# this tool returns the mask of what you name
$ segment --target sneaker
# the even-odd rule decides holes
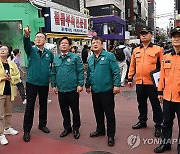
[[[9,129],[4,129],[4,134],[9,135],[17,135],[18,134],[18,130],[17,132],[16,130],[12,128],[7,128]]]
[[[25,100],[21,103],[26,104],[27,103],[27,99],[23,99]]]
[[[0,135],[0,143],[1,145],[5,145],[8,144],[8,140],[6,139],[5,135]]]

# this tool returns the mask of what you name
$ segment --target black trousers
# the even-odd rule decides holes
[[[162,134],[162,140],[166,145],[166,143],[168,144],[172,144],[168,142],[171,142],[172,135],[173,121],[175,117],[175,113],[177,114],[178,122],[178,124],[180,130],[180,104],[180,102],[173,102],[165,100],[163,102],[163,117]],[[178,140],[178,146],[177,148],[179,153],[180,151],[180,131],[179,131]]]
[[[63,125],[65,130],[72,130],[73,127],[73,130],[78,131],[80,127],[81,123],[80,124],[80,119],[79,102],[79,93],[75,92],[77,91],[71,91],[73,92],[69,92],[61,93],[63,92],[58,92],[58,96],[59,102],[60,107],[63,119]],[[73,124],[71,128],[71,125],[70,109],[70,107],[73,115]]]
[[[24,125],[23,123],[24,132],[30,132],[31,129],[33,124],[34,112],[34,108],[37,95],[39,95],[39,106],[40,104],[39,111],[39,127],[43,127],[46,126],[47,122],[47,101],[49,89],[49,86],[39,86],[28,83],[26,83],[26,93],[27,101],[25,113],[24,118]]]
[[[24,85],[22,81],[16,84],[17,87],[22,100],[23,102],[26,98],[26,97]]]
[[[125,79],[128,79],[128,74],[130,65],[130,61],[126,60],[127,68],[126,76]]]
[[[92,98],[94,110],[97,126],[96,131],[99,132],[104,133],[105,131],[105,126],[104,121],[105,119],[104,114],[106,115],[107,123],[107,136],[110,137],[114,137],[115,135],[115,116],[114,110],[115,106],[114,95],[112,89],[111,91],[99,93],[96,93],[92,92]]]
[[[149,100],[150,100],[153,112],[153,120],[155,124],[155,127],[161,127],[162,121],[162,111],[159,100],[158,101],[158,97],[157,90],[153,87],[155,86],[151,85],[137,84],[136,86],[137,100],[138,102],[139,116],[138,118],[141,123],[145,123],[147,120],[148,119],[147,116],[148,109],[147,104],[147,99],[149,96]]]

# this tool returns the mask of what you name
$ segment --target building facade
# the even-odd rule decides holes
[[[155,0],[148,0],[148,26],[152,29],[153,33],[156,27],[156,4]]]
[[[112,15],[117,16],[121,18],[123,21],[125,18],[125,0],[100,0],[102,1],[98,0],[86,0],[86,4],[85,6],[89,9],[91,17],[92,16],[97,16]]]
[[[174,13],[174,20],[175,18],[174,23],[175,27],[180,26],[180,1],[179,0],[175,0],[174,2],[175,6]]]
[[[88,20],[87,15],[84,14],[84,0],[41,0],[43,1],[36,0],[32,0],[32,3],[36,6],[41,8],[40,11],[39,15],[44,18],[45,24],[45,26],[41,30],[47,34],[48,42],[51,43],[59,44],[58,42],[61,37],[66,36],[67,36],[73,40],[73,44],[78,45],[82,45],[83,40],[88,38]]]
[[[0,8],[1,6],[0,12],[1,16],[0,17],[0,41],[10,45],[14,48],[18,48],[24,53],[23,42],[23,28],[29,25],[31,29],[31,41],[33,41],[35,35],[38,31],[42,31],[46,33],[48,39],[48,43],[58,44],[59,39],[64,36],[67,36],[73,39],[73,43],[78,46],[82,45],[86,43],[84,39],[88,38],[88,19],[84,12],[84,0],[29,0],[31,1],[23,0],[0,0]],[[25,54],[21,54],[20,60],[23,67],[27,65],[26,58]]]
[[[131,0],[127,1],[124,2],[126,2],[125,7],[126,13],[125,11],[126,18],[127,28],[126,26],[127,30],[130,32],[130,39],[134,40],[138,38],[139,38],[139,33],[142,27],[143,27],[147,25],[148,17],[148,13],[147,13],[148,11],[147,0]]]
[[[142,0],[141,11],[141,17],[142,19],[145,23],[145,25],[148,25],[148,1],[146,0]]]
[[[78,8],[76,4],[76,10],[72,9],[70,5],[69,6],[67,5],[66,6],[62,5],[59,2],[58,4],[53,2],[47,2],[46,5],[46,7],[43,7],[42,11],[42,15],[45,19],[45,26],[43,29],[43,31],[47,33],[48,38],[60,38],[63,36],[68,36],[73,39],[78,38],[86,38],[88,34],[88,20],[87,16],[81,13],[80,10],[80,5]],[[69,4],[73,5],[70,3],[66,3]],[[79,3],[78,3],[79,5],[81,4]]]
[[[104,41],[105,47],[104,45],[105,49],[109,44],[116,44],[115,42],[126,39],[125,38],[125,0],[101,0],[103,1],[95,0],[86,0],[86,8],[89,10],[91,26],[98,36],[102,37],[105,42]]]
[[[0,40],[3,44],[7,44],[11,46],[12,46],[13,50],[15,48],[19,48],[22,54],[21,54],[20,58],[22,66],[28,65],[27,64],[26,60],[26,56],[24,52],[23,41],[23,28],[25,28],[28,24],[31,28],[31,39],[34,40],[34,36],[39,29],[40,27],[44,26],[44,22],[43,22],[42,18],[39,18],[38,13],[38,9],[34,7],[30,4],[23,1],[19,2],[21,3],[14,2],[8,3],[11,1],[4,2],[0,1],[0,15]]]

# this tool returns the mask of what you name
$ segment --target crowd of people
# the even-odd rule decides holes
[[[24,132],[23,139],[26,143],[30,141],[30,134],[33,123],[35,101],[38,94],[39,98],[39,129],[46,133],[51,133],[47,126],[47,104],[49,88],[49,83],[51,80],[51,86],[55,95],[58,95],[59,104],[63,120],[63,124],[64,130],[60,133],[60,137],[64,137],[73,132],[74,139],[79,139],[81,122],[79,104],[79,95],[83,90],[84,84],[87,94],[91,93],[96,123],[96,130],[88,136],[93,137],[103,136],[107,134],[107,142],[108,146],[114,146],[115,142],[116,123],[115,110],[115,102],[114,98],[116,94],[120,93],[120,86],[124,87],[127,84],[131,89],[134,84],[133,80],[135,79],[138,108],[139,111],[138,122],[132,126],[132,129],[139,129],[147,127],[148,113],[147,104],[148,97],[152,106],[154,126],[155,127],[154,136],[161,137],[161,143],[158,147],[154,149],[154,153],[161,153],[171,149],[171,145],[173,122],[176,112],[177,116],[179,129],[180,127],[180,27],[173,28],[170,33],[172,40],[172,48],[159,46],[152,43],[152,33],[151,29],[147,27],[143,27],[140,32],[140,36],[141,44],[135,47],[126,45],[122,42],[116,46],[109,46],[107,52],[103,47],[103,39],[95,35],[91,41],[91,47],[84,45],[81,58],[77,53],[77,48],[72,45],[72,41],[67,37],[61,37],[59,44],[60,53],[54,56],[52,52],[44,47],[46,40],[46,35],[39,31],[35,36],[35,45],[32,45],[30,39],[30,28],[28,25],[24,30],[24,47],[28,61],[26,85],[26,94],[20,76],[19,71],[25,75],[25,71],[21,69],[18,57],[20,53],[19,49],[14,49],[12,59],[8,61],[11,51],[7,45],[0,45],[0,86],[2,87],[0,91],[0,143],[4,145],[9,143],[5,136],[7,134],[15,135],[19,132],[12,128],[11,120],[12,116],[12,103],[15,95],[14,91],[16,86],[18,87],[22,100],[26,106],[24,117],[23,128]],[[160,72],[159,84],[155,85],[155,79],[153,76],[153,71]],[[177,150],[180,154],[180,134],[179,132]],[[74,119],[71,124],[70,108]],[[163,103],[163,109],[161,109],[160,103]],[[86,78],[83,74],[86,73]]]

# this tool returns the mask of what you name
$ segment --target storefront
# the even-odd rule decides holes
[[[104,16],[100,17],[95,17],[90,19],[90,20],[93,24],[93,29],[97,34],[98,36],[102,37],[105,42],[107,42],[107,44],[114,44],[114,40],[115,41],[119,42],[117,41],[124,40],[125,38],[125,21],[116,16]]]
[[[30,4],[28,3],[0,3],[0,15],[0,40],[3,44],[7,44],[11,46],[12,46],[13,49],[18,48],[19,48],[22,54],[21,54],[20,58],[21,64],[22,66],[26,66],[26,56],[24,52],[23,41],[23,28],[24,28],[28,25],[30,26],[31,30],[31,40],[34,40],[35,33],[39,31],[39,27],[43,24],[43,22],[42,18],[38,18],[38,9],[37,9]]]
[[[56,42],[58,45],[58,40],[64,36],[66,36],[72,39],[74,45],[80,46],[84,45],[82,43],[84,39],[88,38],[88,18],[87,18],[83,16],[77,15],[67,12],[52,8],[46,7],[48,8],[43,8],[42,12],[42,16],[46,17],[45,18],[45,26],[43,29],[44,32],[46,32],[48,40],[48,42],[52,43]]]

